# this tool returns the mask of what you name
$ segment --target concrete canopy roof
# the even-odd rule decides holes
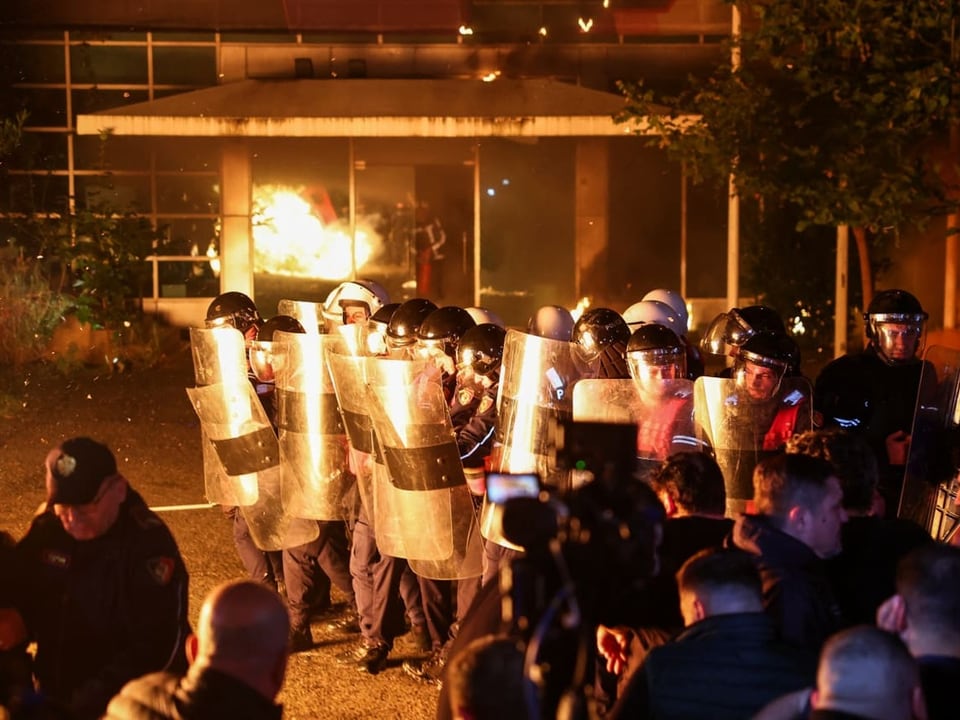
[[[621,136],[644,130],[643,124],[613,122],[613,117],[625,104],[622,96],[544,79],[498,79],[494,81],[442,79],[272,79],[240,81],[77,117],[77,134],[92,135],[105,131],[127,136],[252,137],[472,137]]]

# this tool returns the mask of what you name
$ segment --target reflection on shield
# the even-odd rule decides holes
[[[250,537],[258,548],[265,551],[276,551],[299,546],[312,541],[319,536],[319,527],[316,521],[291,516],[285,509],[281,497],[281,485],[280,468],[275,466],[257,474],[259,492],[256,504],[240,507],[250,533]]]
[[[941,541],[950,541],[960,525],[957,502],[958,474],[960,467],[960,350],[932,345],[925,354],[898,516],[915,521],[929,531],[934,538]]]
[[[580,376],[573,358],[571,343],[532,335],[508,329],[505,341],[498,402],[498,419],[496,433],[498,451],[493,459],[493,469],[501,472],[518,473],[538,473],[546,485],[556,484],[558,478],[554,448],[555,428],[564,420],[572,418],[573,410],[572,385]]]
[[[327,349],[326,353],[327,365],[337,399],[344,428],[353,452],[368,455],[373,454],[373,428],[365,398],[366,393],[365,372],[365,358],[342,354],[334,349]],[[357,477],[358,489],[371,527],[376,528],[374,512],[372,464],[367,464],[365,456],[355,456],[356,460],[351,465]]]
[[[325,321],[322,314],[322,304],[310,301],[281,299],[278,303],[278,314],[292,317],[299,321],[306,333],[311,335],[320,334],[325,331]]]
[[[694,387],[694,411],[696,428],[701,440],[712,447],[725,478],[727,515],[731,517],[745,510],[753,495],[753,469],[760,460],[781,450],[789,438],[812,427],[811,387],[804,378],[784,378],[777,393],[772,399],[761,401],[752,400],[737,388],[734,380],[725,378],[701,377],[696,380]]]
[[[200,393],[205,398],[204,411],[210,413],[210,422],[215,428],[215,437],[220,441],[236,438],[249,432],[255,435],[270,426],[261,424],[266,418],[258,401],[251,406],[249,395],[252,391],[248,380],[245,342],[242,334],[233,327],[226,326],[211,329],[190,328],[191,348],[196,382],[199,387],[218,386],[217,391]],[[257,486],[255,477],[229,472],[220,458],[208,432],[207,425],[201,416],[201,434],[206,498],[211,502],[227,505],[248,505],[256,501]],[[229,448],[223,448],[234,469],[245,466],[239,460],[245,454],[241,451],[231,452]],[[249,451],[254,454],[259,453],[255,442]],[[260,438],[266,442],[269,450],[273,449],[269,439]],[[260,411],[253,422],[251,413],[256,413]],[[191,402],[196,409],[197,405],[191,395]],[[273,463],[278,459],[274,454]]]
[[[449,414],[440,383],[422,372],[412,382],[369,386],[369,407],[390,488],[386,488],[377,476],[382,471],[375,471],[375,504],[378,542],[385,553],[407,558],[413,570],[422,576],[437,579],[451,579],[477,576],[481,573],[482,548],[473,501],[466,483]],[[384,540],[392,549],[382,546]]]
[[[323,520],[342,519],[341,502],[353,479],[347,471],[346,439],[337,402],[325,363],[325,347],[337,343],[337,338],[320,335],[277,332],[274,337],[274,368],[276,375],[276,402],[281,474],[281,493],[286,510],[293,516]]]
[[[635,382],[629,379],[581,379],[574,387],[574,420],[579,421],[637,425],[637,456],[640,470],[652,469],[673,453],[701,451],[704,446],[695,436],[693,409],[693,382],[685,379],[657,381],[652,390],[641,395]]]

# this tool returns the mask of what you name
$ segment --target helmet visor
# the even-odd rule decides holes
[[[876,343],[878,351],[889,364],[898,364],[910,362],[922,352],[925,339],[925,321],[914,316],[904,316],[874,315],[871,319],[874,339]]]
[[[644,392],[656,391],[669,385],[669,381],[685,378],[686,371],[685,354],[673,348],[629,352],[627,356],[627,363],[630,374],[639,389]]]
[[[273,351],[273,342],[255,341],[250,344],[248,352],[248,359],[251,371],[258,380],[263,383],[271,383],[275,382],[275,359]]]
[[[733,375],[737,388],[753,401],[763,401],[771,399],[776,396],[789,365],[784,362],[767,358],[750,353],[741,352],[738,356],[733,368]]]

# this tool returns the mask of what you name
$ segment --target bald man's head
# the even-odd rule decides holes
[[[234,676],[254,687],[272,699],[279,691],[282,684],[288,652],[288,640],[290,624],[288,611],[278,594],[261,584],[250,581],[234,581],[218,586],[206,597],[200,613],[194,664],[199,667],[210,667]]]
[[[915,661],[902,641],[896,636],[872,626],[862,625],[834,634],[824,645],[818,666],[816,692],[813,701],[813,708],[839,710],[881,720],[911,720],[919,692],[919,672]]]

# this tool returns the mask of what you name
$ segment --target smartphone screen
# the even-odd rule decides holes
[[[539,477],[536,473],[520,474],[498,473],[487,473],[486,478],[486,484],[488,499],[494,503],[503,503],[512,498],[521,497],[538,497],[540,490],[540,482]]]

